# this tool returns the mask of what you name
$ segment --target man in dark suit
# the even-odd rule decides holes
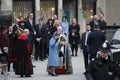
[[[25,22],[25,29],[28,29],[30,31],[30,35],[29,35],[32,45],[32,50],[33,48],[34,41],[35,39],[35,33],[36,35],[35,30],[34,28],[35,24],[33,20],[33,13],[29,13],[28,16],[27,20]]]
[[[46,40],[45,36],[46,38],[45,31],[46,33],[45,28],[46,27],[45,24],[43,22],[43,18],[42,18],[38,20],[39,22],[40,23],[35,26],[36,34],[35,48],[35,59],[37,62],[38,58],[42,61],[44,60],[45,52],[45,38]]]
[[[89,33],[90,35],[91,29],[91,27],[88,23],[86,27],[86,33],[85,31],[82,35],[81,46],[82,51],[83,49],[83,53],[84,59],[85,69],[87,69],[88,63],[89,48],[88,49],[89,46],[87,44],[87,40]]]
[[[29,13],[28,16],[27,20],[25,22],[25,28],[29,29],[31,32],[32,33],[34,33],[34,26],[35,24],[33,20],[33,13]]]
[[[33,13],[29,13],[25,22],[25,29],[28,29],[30,32],[29,36],[30,42],[32,46],[31,48],[31,52],[34,52],[33,51],[33,47],[35,39],[35,37],[36,33],[34,28],[35,24],[33,19],[34,17]],[[35,66],[33,65],[33,67],[37,67]],[[33,53],[31,53],[31,54],[32,54]]]
[[[99,26],[95,26],[94,29],[95,30],[91,32],[88,37],[87,43],[89,47],[90,56],[90,60],[95,58],[97,53],[97,52],[102,45],[105,40],[105,37],[104,32],[100,31],[100,30]]]

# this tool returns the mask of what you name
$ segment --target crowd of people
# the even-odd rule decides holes
[[[47,58],[48,58],[48,64],[47,68],[48,73],[52,76],[57,76],[57,74],[61,68],[68,69],[69,69],[70,73],[72,73],[72,67],[70,70],[70,64],[70,60],[71,56],[77,56],[78,54],[78,45],[82,45],[80,46],[83,51],[84,62],[85,66],[85,75],[87,80],[108,80],[113,80],[114,77],[117,79],[116,77],[119,77],[120,75],[119,67],[111,61],[109,54],[110,52],[110,47],[108,47],[108,42],[106,42],[105,32],[104,28],[107,24],[103,18],[102,14],[98,15],[94,15],[94,17],[92,21],[90,21],[90,23],[86,25],[86,30],[82,35],[80,38],[80,26],[77,21],[76,18],[73,18],[70,25],[67,21],[67,17],[65,16],[62,17],[62,21],[61,22],[57,19],[57,15],[54,15],[53,18],[49,18],[47,22],[43,17],[38,20],[38,24],[35,24],[34,18],[34,14],[33,13],[29,13],[26,19],[25,21],[22,16],[18,17],[16,20],[16,24],[13,26],[5,26],[3,25],[1,29],[0,40],[0,47],[2,54],[0,54],[0,60],[3,64],[5,63],[8,65],[2,67],[2,74],[5,74],[7,70],[6,66],[7,68],[8,66],[8,71],[10,71],[10,64],[13,63],[13,71],[14,69],[16,75],[20,75],[22,77],[30,77],[33,73],[33,67],[36,67],[32,63],[31,55],[33,55],[35,60],[38,61],[38,60],[43,61]],[[103,44],[107,44],[104,48]],[[70,51],[68,50],[71,50],[71,54],[69,53]],[[100,55],[97,55],[99,51]],[[110,71],[109,67],[111,67]],[[98,75],[100,78],[98,79]],[[35,49],[35,50],[32,49],[36,48]],[[70,48],[69,46],[70,43]],[[101,70],[104,69],[106,70]]]
[[[44,61],[47,57],[48,59],[48,63],[49,73],[55,75],[55,68],[60,66],[61,65],[62,66],[66,64],[68,60],[68,56],[66,59],[66,56],[70,55],[68,50],[70,50],[67,46],[70,40],[71,44],[72,52],[73,55],[74,51],[75,48],[75,56],[77,56],[77,52],[78,48],[77,46],[79,43],[80,39],[79,31],[80,27],[78,24],[76,19],[74,18],[70,27],[69,29],[69,25],[67,21],[67,17],[65,16],[62,17],[62,22],[59,22],[58,18],[57,20],[57,15],[54,15],[53,18],[49,18],[47,22],[44,18],[40,18],[38,21],[38,24],[35,24],[34,18],[34,14],[33,13],[29,13],[26,19],[24,20],[22,16],[19,16],[16,20],[16,21],[15,25],[11,26],[8,26],[2,25],[1,29],[0,40],[0,48],[2,53],[0,55],[0,62],[7,64],[7,66],[3,66],[2,68],[2,72],[0,73],[4,74],[7,72],[5,71],[10,71],[10,67],[12,62],[13,64],[13,70],[14,70],[16,75],[20,75],[22,77],[30,77],[33,73],[33,67],[37,67],[36,66],[32,64],[31,55],[35,56],[34,57],[34,60],[39,61],[37,60]],[[59,44],[58,47],[57,52],[56,54],[60,57],[61,62],[61,63],[56,63],[60,65],[59,66],[57,66],[50,64],[52,62],[51,58],[52,59],[54,59],[54,54],[52,55],[51,52],[51,39],[56,36],[55,33],[58,32],[59,36],[57,40]],[[68,64],[64,67],[67,68]],[[5,52],[5,51],[7,47],[7,52]],[[5,67],[8,67],[8,70],[6,70],[7,68]],[[70,39],[73,38],[74,38],[74,40]],[[71,34],[71,36],[68,35]],[[35,49],[35,50],[32,49],[36,48]],[[55,51],[52,52],[55,53]],[[56,61],[59,62],[60,62],[60,61]],[[77,40],[77,44],[76,42]],[[65,53],[66,51],[66,55]],[[56,56],[55,58],[57,58]]]

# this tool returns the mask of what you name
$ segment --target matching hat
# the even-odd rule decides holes
[[[102,46],[99,50],[102,52],[110,52],[110,43],[109,45],[108,41],[105,41]]]

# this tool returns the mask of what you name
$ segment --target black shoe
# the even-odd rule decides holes
[[[75,56],[73,54],[70,56]]]
[[[8,72],[10,72],[10,69],[8,69]]]
[[[23,75],[20,75],[20,77],[23,77]]]
[[[39,59],[42,61],[44,61],[44,59]]]
[[[53,76],[57,76],[57,74],[50,73],[52,77]]]
[[[1,72],[2,75],[6,74],[2,72]]]
[[[31,66],[35,68],[37,66],[33,65]]]
[[[49,75],[52,75],[50,74],[52,73],[48,72]]]

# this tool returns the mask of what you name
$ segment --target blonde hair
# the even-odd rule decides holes
[[[24,33],[23,29],[19,28],[14,32],[19,36],[20,36]]]

